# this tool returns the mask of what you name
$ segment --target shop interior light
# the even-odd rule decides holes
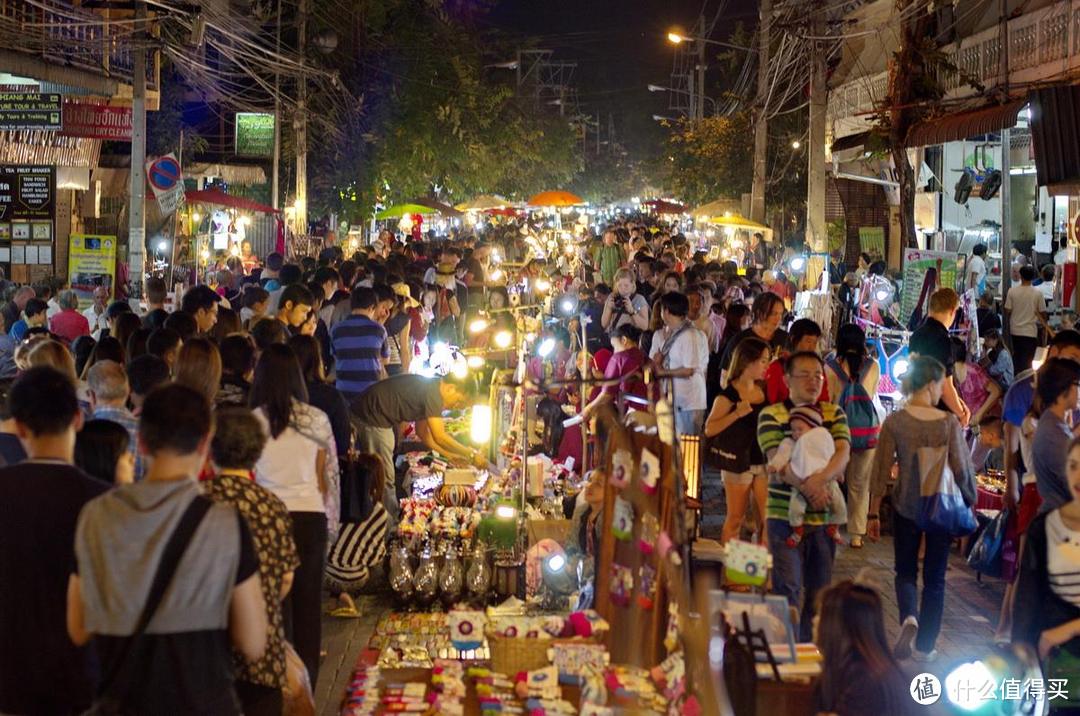
[[[194,212],[191,217],[193,221],[197,223],[201,221],[201,216],[198,212]]]
[[[488,328],[489,324],[488,319],[481,317],[473,320],[469,325],[469,332],[473,334],[479,334],[483,332]]]
[[[906,356],[903,356],[896,358],[892,365],[892,372],[894,379],[899,379],[907,372],[910,366],[910,362]]]
[[[577,301],[571,296],[565,296],[559,300],[558,305],[560,312],[565,316],[572,316],[577,308]]]
[[[161,253],[162,252],[166,251],[167,247],[168,246],[166,241],[165,240],[161,240],[158,244],[158,249]]]
[[[501,349],[509,348],[513,340],[513,335],[510,331],[504,330],[496,333],[494,337],[495,346]]]
[[[498,281],[502,279],[504,274],[501,269],[495,268],[490,275],[490,279],[494,281]]]
[[[880,288],[876,290],[874,295],[876,300],[879,302],[883,302],[888,300],[890,293],[888,289]]]
[[[555,346],[555,342],[554,338],[546,338],[541,343],[538,349],[538,356],[545,358],[551,354]]]
[[[788,263],[790,270],[796,273],[802,272],[806,267],[807,261],[806,256],[793,256]]]
[[[555,595],[568,595],[574,590],[574,577],[567,568],[567,560],[564,554],[557,552],[550,555],[542,561],[542,573],[544,587]]]
[[[490,442],[492,431],[492,414],[490,405],[486,404],[477,404],[473,406],[471,416],[470,436],[473,443],[479,445],[486,444]]]
[[[474,355],[467,358],[467,366],[471,369],[477,370],[483,367],[485,363],[484,356]]]
[[[496,506],[494,511],[495,517],[501,520],[514,520],[517,516],[517,512],[516,508],[509,504],[500,504]]]
[[[468,373],[468,366],[466,360],[456,360],[451,369],[451,373],[455,378],[460,379],[467,377]]]
[[[535,288],[538,292],[545,293],[552,287],[550,281],[545,278],[538,278],[534,284]]]

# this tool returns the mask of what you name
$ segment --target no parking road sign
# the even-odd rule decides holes
[[[175,155],[171,153],[161,157],[147,161],[145,169],[148,179],[157,199],[163,216],[167,216],[175,212],[183,197],[183,185],[181,168]]]

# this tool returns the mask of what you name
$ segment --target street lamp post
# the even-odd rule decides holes
[[[649,92],[677,92],[680,91],[673,88],[652,84],[646,85]],[[712,115],[716,114],[717,101],[712,98],[702,94],[700,98],[701,99],[708,102],[712,105]],[[691,112],[691,114],[695,114],[695,112]]]
[[[748,51],[752,48],[702,37],[688,36],[675,31],[669,31],[666,38],[673,44],[677,45],[686,42],[697,42],[697,56],[696,77],[697,93],[691,89],[691,114],[694,119],[699,120],[704,118],[704,100],[706,99],[704,86],[705,74],[705,44],[712,44],[732,49]],[[705,29],[704,17],[701,16],[699,27]],[[650,85],[650,91],[654,91]]]

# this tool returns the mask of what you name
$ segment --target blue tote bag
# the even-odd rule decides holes
[[[917,455],[921,478],[920,501],[916,523],[921,530],[931,533],[962,537],[973,533],[978,526],[970,506],[966,503],[950,466],[948,456],[948,444],[935,447],[919,447]]]

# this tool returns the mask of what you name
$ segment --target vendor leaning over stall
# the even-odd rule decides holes
[[[352,421],[357,431],[359,451],[376,454],[382,460],[386,476],[395,475],[394,456],[398,426],[415,421],[417,435],[429,449],[437,451],[454,462],[486,466],[486,460],[480,451],[460,444],[446,431],[442,415],[445,409],[461,409],[468,404],[468,383],[451,376],[429,378],[415,374],[402,374],[377,381],[351,403]],[[386,480],[383,500],[388,512],[396,519],[398,513],[397,482],[396,476],[394,480]]]

